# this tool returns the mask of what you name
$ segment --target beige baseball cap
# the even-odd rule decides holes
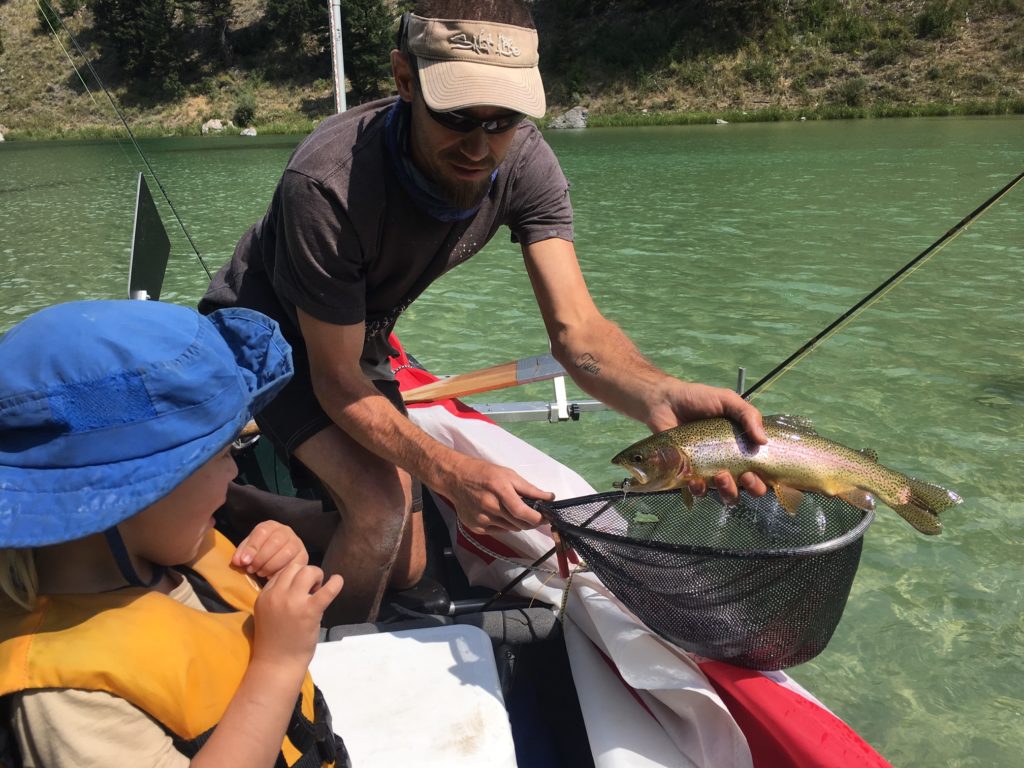
[[[480,20],[431,19],[409,14],[407,22],[407,48],[416,58],[421,88],[427,106],[436,111],[451,111],[477,106],[497,106],[538,118],[544,115],[546,108],[544,89],[538,67],[539,58],[537,33],[534,29]]]

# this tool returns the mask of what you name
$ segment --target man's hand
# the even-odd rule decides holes
[[[472,533],[489,533],[526,530],[537,527],[543,522],[543,516],[524,502],[521,497],[527,497],[550,501],[554,500],[554,494],[540,489],[524,479],[513,470],[471,457],[461,457],[457,463],[446,472],[446,481],[439,491],[452,503],[463,525]]]
[[[651,404],[650,415],[646,423],[654,433],[702,418],[725,417],[737,423],[752,442],[762,445],[768,442],[760,412],[738,394],[731,390],[669,378],[656,399]],[[753,496],[760,496],[766,493],[767,487],[761,478],[751,472],[744,473],[736,480],[726,470],[713,477],[713,484],[725,501],[733,502],[738,500],[740,486]],[[705,482],[697,480],[689,483],[689,489],[697,496],[706,492]]]
[[[258,524],[238,546],[231,560],[233,566],[244,569],[248,573],[268,579],[291,563],[304,567],[308,562],[308,554],[302,542],[290,527],[272,520],[267,520]]]

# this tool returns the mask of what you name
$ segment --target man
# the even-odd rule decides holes
[[[327,618],[333,621],[373,620],[385,587],[410,587],[421,578],[425,564],[422,517],[415,508],[414,477],[450,500],[470,531],[522,530],[540,525],[542,517],[519,497],[553,498],[509,469],[460,454],[435,441],[405,418],[388,363],[388,336],[402,311],[438,276],[479,251],[503,223],[521,245],[526,266],[552,345],[552,352],[584,391],[657,431],[700,417],[723,415],[736,420],[759,444],[765,441],[759,412],[731,391],[678,381],[650,365],[617,326],[600,315],[588,292],[575,255],[568,185],[554,156],[534,125],[523,118],[543,116],[546,101],[538,68],[537,36],[527,6],[519,0],[426,0],[405,16],[391,63],[399,98],[364,105],[324,121],[293,154],[265,217],[242,238],[231,261],[218,273],[201,305],[205,312],[224,305],[248,305],[278,319],[296,354],[296,377],[260,417],[260,427],[298,471],[308,470],[323,484],[341,514],[327,538],[323,570],[342,573],[347,587]],[[726,498],[738,495],[736,483],[726,475],[715,481]],[[747,473],[740,484],[756,495],[766,491],[760,479]]]

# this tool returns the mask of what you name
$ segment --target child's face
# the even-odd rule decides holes
[[[228,445],[164,497],[138,514],[121,523],[120,529],[127,548],[132,554],[156,564],[169,566],[186,563],[194,558],[205,535],[213,526],[213,514],[225,501],[228,484],[239,474]]]

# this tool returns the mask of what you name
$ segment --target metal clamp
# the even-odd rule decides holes
[[[553,379],[554,390],[555,394],[555,402],[549,404],[548,409],[548,420],[551,424],[569,420],[570,416],[564,376],[558,376]]]

